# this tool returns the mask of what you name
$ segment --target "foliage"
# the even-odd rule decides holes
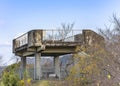
[[[20,63],[16,64],[13,64],[7,67],[4,72],[2,77],[2,81],[5,86],[31,86],[31,82],[32,80],[29,75],[27,71],[24,71],[24,74],[22,75],[24,75],[22,80],[21,81],[19,77],[18,74],[19,76],[17,69],[18,71],[19,66],[20,68]]]
[[[22,80],[20,80],[20,86],[31,86],[31,82],[32,80],[29,75],[27,71],[24,71],[24,75]]]
[[[24,79],[20,80],[20,86],[31,86],[31,80],[33,79],[27,78],[29,79]]]
[[[106,83],[107,82],[107,84],[112,85],[118,85],[120,83],[119,81],[119,77],[118,77],[120,74],[119,75],[120,69],[120,52],[119,54],[120,48],[120,20],[114,13],[113,16],[111,20],[111,25],[112,27],[107,26],[103,29],[99,28],[98,30],[101,35],[105,38],[105,49],[111,54],[107,56],[109,56],[109,57],[106,61],[105,63],[109,64],[104,68],[104,72],[105,71],[107,70],[108,72],[107,76],[109,80],[109,81],[105,81],[107,80],[103,79],[102,83]]]
[[[16,63],[16,64],[9,65],[5,70],[5,71],[10,72],[11,71],[15,71],[20,67],[20,63]]]
[[[20,80],[18,75],[15,70],[19,67],[19,64],[14,64],[9,66],[4,70],[4,72],[2,77],[2,81],[5,86],[19,86],[19,80]]]
[[[19,80],[20,80],[17,74],[16,75],[13,71],[11,72],[4,72],[3,79],[2,77],[3,83],[4,85],[7,86],[21,86],[19,84]]]
[[[69,80],[73,82],[74,83],[70,86],[79,86],[77,85],[82,86],[86,86],[91,83],[93,83],[96,79],[96,78],[99,74],[98,62],[101,60],[97,58],[95,54],[98,54],[99,50],[98,52],[92,52],[88,50],[89,49],[83,46],[79,46],[76,48],[76,52],[78,53],[74,54],[74,60],[75,62],[73,67],[71,68],[70,73],[70,74],[67,78],[67,80]]]
[[[18,75],[14,72],[12,71],[13,72],[8,71],[10,72],[4,72],[4,74],[2,80],[5,86],[31,86],[31,80],[33,79],[29,78],[26,78],[26,74],[25,72],[24,77],[21,81]]]

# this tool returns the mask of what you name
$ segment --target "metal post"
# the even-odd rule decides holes
[[[63,42],[64,40],[64,34],[63,33],[64,33],[62,29],[62,36]]]
[[[54,43],[54,30],[52,30],[52,40]]]
[[[72,41],[76,41],[74,39],[74,31],[72,29]]]
[[[72,38],[73,36],[73,29],[72,31]]]

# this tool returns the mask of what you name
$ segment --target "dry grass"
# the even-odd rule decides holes
[[[35,81],[32,85],[33,86],[50,86],[47,80],[43,80],[39,81]]]
[[[33,86],[77,86],[75,84],[70,81],[60,80],[43,80],[39,81],[35,81],[32,85]]]

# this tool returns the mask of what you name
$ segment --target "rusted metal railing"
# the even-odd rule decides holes
[[[82,30],[73,30],[69,31],[61,30],[34,30],[30,31],[24,34],[13,40],[13,45],[14,49],[18,48],[27,44],[29,44],[30,47],[31,45],[34,46],[34,43],[32,42],[37,42],[40,41],[38,42],[47,41],[54,41],[52,42],[56,41],[69,42],[74,42],[75,40],[75,35],[77,34],[81,34],[82,32]]]
[[[14,40],[14,47],[17,48],[25,45],[28,44],[28,33],[26,33],[22,35],[15,39]]]
[[[74,42],[74,36],[78,34],[82,34],[82,30],[71,30],[70,32],[66,34],[65,32],[67,31],[63,30],[43,30],[43,41],[49,40],[56,41],[62,40],[63,41],[70,41]]]

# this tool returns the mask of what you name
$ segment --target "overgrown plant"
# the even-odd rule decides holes
[[[87,51],[85,47],[80,47],[79,45],[76,49],[76,54],[74,54],[74,65],[71,69],[70,72],[70,74],[67,78],[67,80],[69,80],[73,82],[71,86],[79,86],[77,85],[82,86],[87,86],[89,84],[94,82],[95,78],[95,76],[98,76],[99,72],[99,70],[97,64],[97,59],[96,59],[89,54],[87,54]]]
[[[21,80],[20,81],[20,86],[31,86],[31,83],[32,79],[31,79],[27,70],[25,70],[23,75],[23,79]]]
[[[105,49],[110,53],[112,54],[108,56],[110,57],[106,60],[105,64],[106,63],[108,63],[107,67],[107,71],[109,71],[109,73],[108,78],[112,78],[112,80],[106,81],[104,78],[103,81],[100,83],[103,83],[107,86],[109,86],[104,83],[106,83],[113,86],[113,85],[116,86],[120,85],[119,77],[117,76],[120,76],[120,18],[118,18],[114,13],[113,15],[110,22],[111,22],[111,25],[110,26],[106,25],[106,27],[102,29],[100,27],[98,30],[101,36],[102,35],[105,39]],[[105,71],[106,71],[105,67],[104,70]]]
[[[112,54],[105,49],[105,48],[100,45],[96,44],[89,46],[78,46],[76,49],[76,54],[74,54],[74,65],[71,69],[70,71],[70,75],[67,78],[68,81],[72,82],[70,86],[93,86],[93,83],[96,86],[99,84],[101,86],[102,86],[104,85],[100,82],[104,81],[102,79],[106,80],[106,82],[109,81],[111,81],[113,77],[113,74],[111,72],[114,68],[110,65],[115,63],[113,62],[115,61],[109,60],[112,58]],[[104,84],[105,86],[109,86],[111,84]]]
[[[20,80],[19,76],[18,75],[15,71],[15,70],[18,65],[19,64],[14,64],[12,65],[7,68],[6,69],[3,74],[2,79],[4,86],[20,86],[19,82]]]

